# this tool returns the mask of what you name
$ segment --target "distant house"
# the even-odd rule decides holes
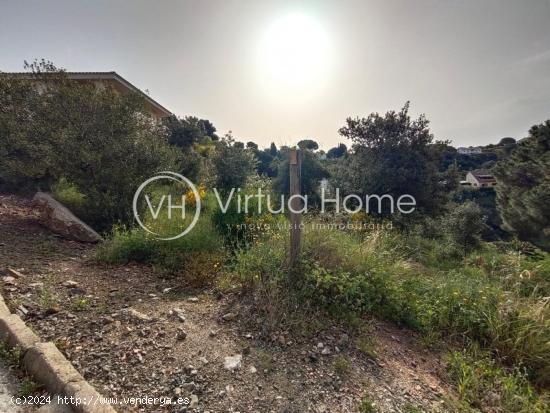
[[[144,98],[146,109],[155,120],[159,121],[172,115],[170,111],[135,86],[113,71],[111,72],[65,72],[66,76],[72,80],[92,83],[98,87],[104,87],[108,86],[113,88],[117,93],[136,93]],[[25,72],[17,72],[15,73],[2,73],[9,76],[15,76],[35,80],[32,74]]]
[[[465,181],[461,181],[461,185],[464,186],[479,188],[486,188],[495,187],[497,184],[495,177],[486,170],[474,170],[476,171],[471,171],[467,173]]]
[[[469,146],[471,147],[461,147],[457,148],[457,153],[465,155],[480,154],[483,152],[482,147],[473,147]]]

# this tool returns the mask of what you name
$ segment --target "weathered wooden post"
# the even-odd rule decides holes
[[[294,267],[299,257],[301,242],[301,213],[293,211],[298,211],[302,209],[302,203],[300,197],[300,193],[301,165],[300,152],[294,147],[290,150],[289,157],[290,189],[289,193],[290,199],[290,239],[289,262],[290,268]]]

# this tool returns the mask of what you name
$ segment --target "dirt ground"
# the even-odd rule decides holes
[[[445,400],[454,398],[440,354],[422,348],[419,338],[411,332],[386,323],[373,322],[366,350],[356,336],[337,325],[326,325],[313,335],[296,337],[284,331],[268,337],[262,335],[261,320],[256,320],[253,311],[237,293],[221,293],[213,289],[189,290],[176,278],[163,278],[147,266],[133,264],[120,267],[105,267],[92,262],[93,246],[60,239],[41,226],[28,200],[5,195],[0,197],[0,268],[14,268],[23,275],[19,278],[2,277],[2,293],[12,311],[18,312],[43,339],[53,341],[74,365],[104,396],[118,399],[117,411],[175,412],[184,411],[211,412],[358,412],[361,401],[366,395],[381,412],[448,411]],[[123,397],[192,397],[192,406],[149,404],[140,406],[123,404]],[[242,355],[238,369],[230,370],[223,365],[227,356]]]

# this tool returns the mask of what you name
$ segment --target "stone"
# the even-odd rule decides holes
[[[16,278],[22,278],[23,276],[24,275],[20,272],[14,269],[8,267],[5,271],[7,274]]]
[[[225,321],[231,321],[233,320],[238,316],[234,313],[230,312],[223,315],[222,318]]]
[[[254,374],[258,371],[257,370],[254,366],[250,366],[249,371],[250,373]]]
[[[32,199],[41,216],[40,220],[42,224],[52,231],[68,239],[82,242],[95,243],[102,241],[103,239],[99,234],[73,214],[69,209],[53,198],[50,194],[38,191]]]
[[[148,316],[132,308],[131,308],[127,310],[127,312],[130,317],[135,319],[139,321],[148,322],[152,320],[151,317]]]
[[[178,341],[182,341],[186,339],[187,335],[187,334],[184,330],[180,329],[179,329],[176,334],[176,338]]]
[[[326,347],[322,349],[321,354],[324,355],[330,355],[331,353],[331,351],[329,347]]]
[[[193,302],[194,302],[194,303],[199,301],[198,297],[190,297],[189,296],[188,301]]]
[[[198,396],[193,394],[193,395],[190,396],[190,400],[189,407],[191,409],[195,409],[198,407],[199,401]]]
[[[241,353],[236,355],[232,356],[226,356],[224,360],[224,368],[228,370],[233,371],[241,368],[242,357]]]
[[[3,275],[2,280],[6,285],[17,285],[17,282],[16,282],[14,277],[12,276],[4,276]]]
[[[63,282],[63,286],[67,287],[68,288],[74,288],[78,287],[78,282],[77,282],[73,280],[65,280],[67,281]]]

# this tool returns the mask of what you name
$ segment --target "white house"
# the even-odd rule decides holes
[[[477,154],[481,154],[482,152],[482,147],[473,147],[469,146],[471,147],[461,147],[457,148],[457,152],[460,154],[468,155]]]
[[[466,186],[478,188],[489,188],[494,187],[498,184],[496,180],[492,174],[485,170],[478,170],[474,171],[471,171],[467,173],[465,181],[461,181],[461,186]]]

